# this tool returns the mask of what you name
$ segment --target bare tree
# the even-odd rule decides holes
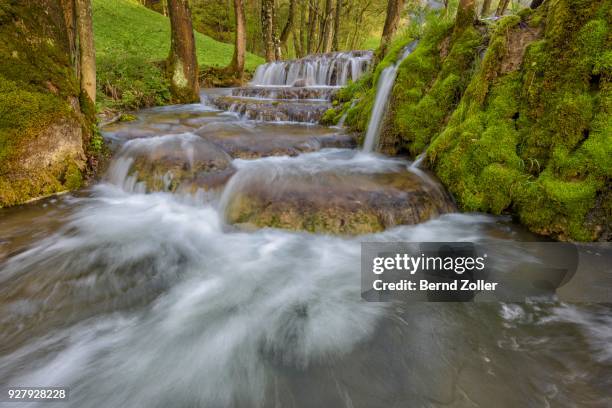
[[[505,12],[509,4],[510,0],[500,0],[498,7],[496,11],[496,16],[502,16]]]
[[[322,21],[321,28],[321,45],[320,49],[325,53],[330,52],[332,47],[333,35],[333,27],[334,17],[333,0],[325,0],[325,14]]]
[[[319,14],[319,0],[312,0],[309,2],[308,23],[307,48],[307,54],[311,54],[315,51],[317,42],[316,39],[316,28],[318,20]]]
[[[473,24],[475,17],[475,0],[459,0],[456,18],[455,23],[455,31],[461,30],[468,26]]]
[[[244,71],[246,48],[246,24],[243,0],[234,0],[235,20],[236,29],[235,34],[235,40],[233,57],[229,68],[236,73],[239,78],[242,79]]]
[[[306,37],[307,29],[306,4],[306,2],[302,1],[300,3],[300,18],[299,33],[300,53],[299,57],[303,57],[307,52],[307,41]]]
[[[489,13],[492,1],[493,0],[484,0],[482,6],[480,15],[482,16],[480,17],[486,17],[488,14]]]
[[[387,7],[387,12],[381,40],[380,46],[377,52],[377,58],[382,59],[385,55],[392,38],[397,30],[404,5],[404,0],[388,0]]]
[[[291,34],[294,24],[295,12],[295,8],[296,0],[290,0],[287,20],[279,38],[280,44],[281,47],[285,47],[290,34]]]
[[[76,24],[76,31],[78,36],[79,52],[79,70],[81,91],[85,93],[94,104],[96,99],[96,70],[95,51],[93,35],[93,26],[91,0],[75,0]]]
[[[336,7],[335,11],[333,40],[332,48],[335,52],[339,50],[340,23],[342,6],[342,0],[337,0],[336,3]]]
[[[264,46],[265,56],[266,61],[270,62],[275,60],[274,21],[274,0],[261,0],[261,22]]]
[[[170,53],[167,62],[167,70],[171,83],[171,91],[175,100],[182,103],[187,103],[199,101],[198,65],[197,61],[194,35],[192,25],[191,14],[187,0],[168,0],[168,9],[171,26],[171,42]]]

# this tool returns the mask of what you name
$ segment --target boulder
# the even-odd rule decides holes
[[[146,191],[163,191],[187,193],[193,193],[199,189],[210,190],[221,188],[235,171],[231,163],[231,157],[217,146],[195,135],[188,133],[187,134],[169,135],[157,137],[136,139],[125,144],[118,156],[126,160],[118,160],[110,170],[111,181],[119,184],[132,177],[135,182],[140,183],[146,187]],[[129,163],[129,168],[125,169],[125,163]]]
[[[420,223],[445,213],[455,211],[453,203],[443,192],[414,173],[406,170],[398,172],[375,174],[340,174],[331,172],[280,176],[261,176],[257,179],[253,178],[242,184],[229,200],[226,211],[227,222],[246,228],[259,227],[270,227],[313,232],[349,235],[379,232],[391,227],[399,225]]]

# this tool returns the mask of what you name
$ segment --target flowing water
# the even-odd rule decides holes
[[[258,67],[249,86],[241,88],[236,88],[227,93],[222,92],[209,96],[210,102],[220,109],[234,113],[244,119],[271,122],[287,122],[318,123],[326,111],[332,107],[331,100],[339,88],[347,84],[349,80],[355,81],[361,77],[371,64],[372,51],[352,51],[331,53],[319,55],[312,55],[296,60],[271,62]]]
[[[365,241],[496,241],[522,256],[512,242],[540,239],[504,218],[450,212],[420,224],[392,226],[381,232],[358,235],[332,235],[282,229],[245,227],[228,223],[226,214],[235,196],[256,184],[267,192],[278,188],[277,201],[298,193],[301,201],[323,196],[318,205],[335,205],[334,191],[342,202],[376,193],[393,194],[397,186],[418,187],[443,203],[428,185],[443,191],[432,176],[410,167],[409,162],[356,151],[352,137],[337,129],[297,123],[270,123],[247,120],[200,104],[140,111],[137,121],[108,126],[104,131],[115,152],[106,176],[86,190],[0,211],[0,386],[69,386],[70,400],[50,406],[89,407],[479,407],[609,407],[612,384],[612,316],[608,305],[574,305],[557,302],[437,304],[366,303],[360,297],[360,242]],[[49,403],[5,404],[9,406],[45,406]]]
[[[376,150],[378,144],[382,123],[384,119],[395,80],[397,75],[397,71],[402,61],[416,48],[417,42],[415,41],[406,46],[401,55],[396,62],[382,71],[379,76],[377,83],[376,95],[364,141],[363,148],[364,152],[371,152]]]
[[[372,51],[351,51],[312,55],[296,60],[273,62],[261,65],[256,69],[251,85],[260,86],[345,86],[349,80],[356,81],[368,68],[372,59]]]

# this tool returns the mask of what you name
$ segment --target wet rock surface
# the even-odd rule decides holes
[[[348,235],[378,232],[397,225],[417,224],[446,213],[455,211],[455,207],[447,196],[425,182],[417,175],[407,170],[375,174],[323,172],[270,176],[246,181],[229,201],[226,217],[229,222],[244,228],[269,227],[307,231],[317,233],[348,234]]]
[[[199,104],[184,105],[179,108],[164,107],[141,110],[134,121],[116,122],[108,125],[103,128],[104,136],[111,141],[120,145],[131,139],[189,132],[193,131],[210,122],[230,121],[234,118],[228,117],[220,116],[215,109]]]
[[[330,108],[331,104],[326,101],[298,100],[290,101],[263,99],[245,98],[230,96],[220,96],[212,99],[213,103],[220,109],[234,113],[247,120],[254,120],[270,122],[287,122],[318,123],[325,112]]]
[[[272,99],[293,100],[307,99],[310,100],[331,100],[339,88],[333,87],[243,87],[241,88],[236,88],[232,90],[232,96],[242,97],[259,98]]]
[[[190,133],[175,135],[170,135],[151,138],[136,139],[126,143],[118,154],[119,158],[110,169],[110,179],[118,181],[127,180],[124,186],[131,190],[162,191],[189,193],[193,193],[200,189],[207,190],[216,189],[222,187],[235,171],[232,165],[230,156],[224,151],[211,142]]]
[[[210,124],[199,129],[196,133],[200,136],[214,143],[235,158],[248,159],[272,156],[294,156],[300,153],[316,151],[322,148],[352,148],[356,146],[356,140],[354,135],[347,134],[340,130],[317,126],[296,126],[273,124],[261,124],[255,125],[242,122],[227,123],[220,122]]]

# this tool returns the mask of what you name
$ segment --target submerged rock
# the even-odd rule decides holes
[[[243,185],[240,190],[233,195],[227,207],[226,215],[228,222],[244,227],[271,227],[320,233],[345,234],[361,234],[377,232],[398,225],[420,223],[445,213],[454,211],[455,207],[446,195],[410,171],[376,174],[340,174],[332,172],[292,175],[275,178],[262,177],[259,181],[251,180]]]
[[[235,113],[246,119],[252,120],[276,122],[287,122],[318,123],[322,116],[331,105],[325,101],[295,100],[291,101],[245,98],[230,96],[211,97],[212,101],[219,109]]]
[[[211,120],[218,121],[222,120],[214,110],[200,105],[185,105],[181,110],[173,109],[167,107],[147,109],[138,112],[135,120],[129,121],[119,121],[104,126],[103,131],[107,138],[124,140],[156,136],[162,134],[179,134],[193,131]]]
[[[195,193],[198,189],[209,190],[222,187],[235,171],[231,163],[231,159],[224,151],[213,144],[195,135],[188,133],[184,134],[138,139],[127,142],[119,154],[120,158],[111,168],[109,173],[112,181],[130,189],[150,191],[165,191],[185,193]]]
[[[199,129],[196,133],[219,146],[234,158],[248,159],[271,156],[293,156],[306,152],[310,152],[325,148],[351,148],[356,146],[355,136],[324,127],[314,126],[301,127],[269,124],[261,124],[255,126],[242,122],[228,123],[224,122],[210,124]]]
[[[236,88],[232,90],[232,96],[243,97],[272,99],[291,100],[307,99],[314,100],[331,100],[339,88],[331,87],[300,87],[296,86],[292,87],[282,87],[248,87]]]

